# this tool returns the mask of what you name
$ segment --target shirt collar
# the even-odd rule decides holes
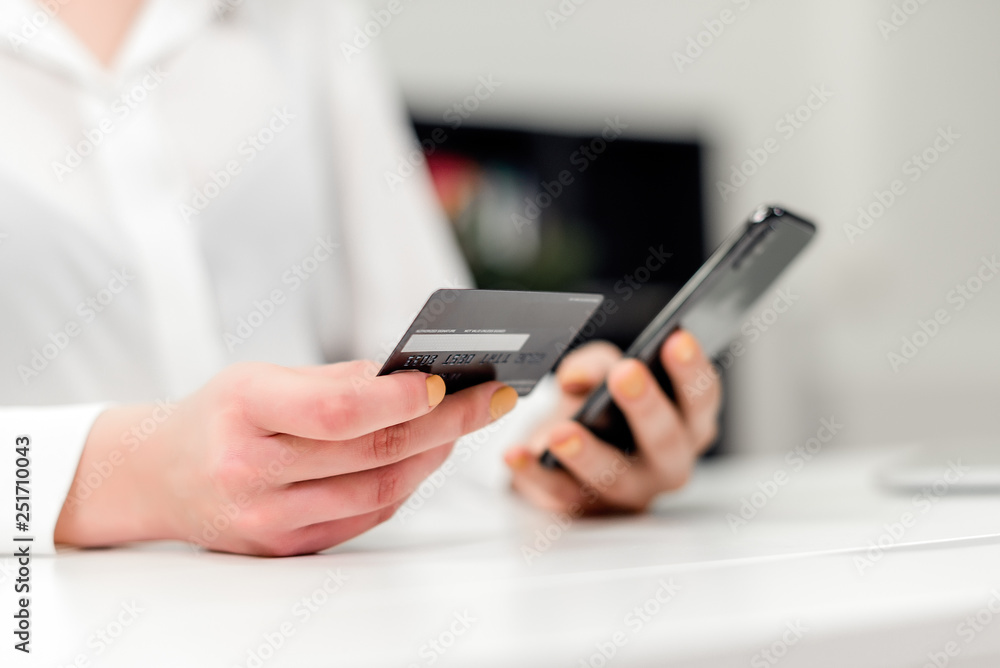
[[[72,32],[40,4],[32,0],[0,0],[0,57],[13,57],[33,66],[48,70],[86,88],[102,87],[122,81],[163,60],[192,39],[209,24],[220,16],[218,9],[225,0],[147,0],[112,65],[107,69],[80,43]],[[50,0],[49,7],[60,7],[65,0]]]

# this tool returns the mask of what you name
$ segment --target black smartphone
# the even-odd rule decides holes
[[[659,351],[663,343],[672,332],[683,327],[695,336],[709,358],[714,358],[724,351],[737,332],[748,310],[810,241],[816,233],[816,226],[778,206],[762,206],[754,212],[745,225],[730,235],[642,332],[624,355],[643,360],[671,400],[675,398],[674,389],[660,360]],[[624,414],[615,404],[606,386],[602,384],[592,392],[574,418],[601,439],[628,454],[635,453],[636,445]],[[547,450],[541,456],[541,463],[548,468],[562,467],[556,457]]]

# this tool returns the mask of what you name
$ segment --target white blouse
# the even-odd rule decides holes
[[[469,276],[433,198],[426,173],[420,170],[400,184],[386,177],[415,146],[401,103],[381,75],[375,43],[358,52],[343,48],[370,17],[353,3],[327,0],[149,0],[112,70],[104,70],[72,34],[31,0],[0,0],[0,417],[0,480],[9,481],[0,503],[0,553],[17,551],[12,536],[34,536],[33,553],[52,552],[54,524],[69,489],[89,427],[107,402],[178,401],[233,361],[254,359],[294,366],[363,357],[384,358],[433,288],[469,285]],[[17,476],[30,480],[30,519],[27,530],[17,531],[11,481]],[[30,436],[30,473],[18,471],[17,437]]]

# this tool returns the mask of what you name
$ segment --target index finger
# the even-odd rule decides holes
[[[413,371],[372,378],[361,374],[332,377],[274,366],[270,372],[252,376],[246,384],[241,398],[247,419],[255,426],[268,433],[282,433],[320,440],[347,440],[416,418],[428,413],[444,399],[445,385],[440,376]]]
[[[572,394],[584,394],[588,393],[605,379],[608,371],[622,356],[621,351],[613,344],[603,341],[592,341],[569,353],[559,366],[556,372],[556,376],[563,391]]]
[[[492,381],[464,389],[448,396],[432,413],[410,421],[366,434],[356,439],[335,442],[317,441],[296,436],[278,435],[272,438],[290,451],[293,459],[275,479],[279,484],[315,479],[326,478],[389,466],[443,444],[452,443],[460,437],[484,427],[512,409],[517,401],[517,395],[513,388],[496,381]]]

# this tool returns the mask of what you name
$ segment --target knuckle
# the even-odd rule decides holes
[[[259,362],[239,362],[228,366],[211,380],[207,388],[211,388],[208,398],[214,409],[214,414],[225,420],[248,422],[253,410],[253,398],[257,394],[255,387],[279,368],[275,365]]]
[[[249,484],[255,473],[251,464],[243,457],[231,452],[227,452],[208,466],[207,476],[212,487],[224,496],[241,491]]]
[[[410,441],[412,429],[408,423],[401,423],[377,431],[372,434],[370,445],[372,462],[381,465],[394,463],[400,460],[406,452]]]
[[[403,480],[398,466],[388,466],[380,469],[376,469],[374,482],[372,492],[372,500],[374,508],[383,508],[398,500],[402,493]]]
[[[216,410],[221,413],[242,412],[247,408],[248,397],[252,394],[250,390],[254,381],[254,376],[244,363],[231,366],[226,369],[217,377],[213,396]]]
[[[266,541],[284,534],[288,519],[278,508],[276,504],[260,500],[256,500],[240,512],[238,516],[233,520],[233,526],[236,531],[245,538],[260,541]]]
[[[360,408],[359,404],[338,393],[329,395],[319,396],[314,399],[312,410],[314,420],[324,433],[336,438],[343,435],[345,431],[350,429],[350,425],[358,423],[360,416]]]

